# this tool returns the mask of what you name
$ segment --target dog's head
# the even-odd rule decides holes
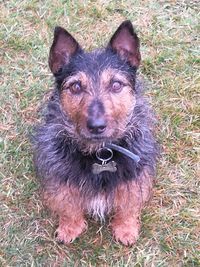
[[[62,109],[68,117],[75,130],[75,134],[80,140],[91,143],[99,142],[112,141],[122,137],[123,136],[132,115],[136,101],[135,82],[136,71],[140,63],[139,40],[130,21],[126,21],[121,24],[112,37],[105,49],[95,51],[88,53],[83,50],[75,39],[64,29],[60,27],[56,27],[54,34],[54,39],[50,50],[49,61],[50,68],[56,79],[57,87],[59,92]]]

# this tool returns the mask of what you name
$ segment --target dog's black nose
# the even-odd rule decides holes
[[[96,99],[94,99],[91,103],[88,109],[88,116],[87,123],[87,127],[90,133],[95,134],[100,134],[104,132],[106,128],[107,124],[106,125],[105,113],[103,104],[100,100]]]
[[[89,118],[87,121],[87,127],[90,132],[90,133],[95,134],[100,134],[104,132],[106,128],[106,122],[104,118],[105,117],[98,117],[100,118],[92,119],[94,118]]]

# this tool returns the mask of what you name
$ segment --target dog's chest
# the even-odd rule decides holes
[[[107,214],[111,211],[112,207],[112,202],[110,198],[105,196],[104,194],[98,194],[98,195],[90,199],[87,203],[87,210],[88,214],[95,218],[96,219],[100,219],[102,222],[105,218],[106,214]]]

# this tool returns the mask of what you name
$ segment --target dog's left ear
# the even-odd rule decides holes
[[[69,32],[67,32],[64,28],[60,27],[56,27],[54,31],[54,38],[53,43],[50,49],[49,60],[49,66],[53,74],[56,74],[64,65],[68,64],[71,58],[76,54],[82,50],[79,44],[78,43]]]
[[[135,67],[138,68],[141,60],[141,57],[139,47],[140,49],[140,44],[139,39],[134,31],[134,29],[131,22],[128,20],[122,23],[116,31],[112,37],[108,45],[108,48],[110,48],[115,52],[124,60],[128,61],[130,65]]]

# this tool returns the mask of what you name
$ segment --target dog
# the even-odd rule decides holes
[[[141,61],[140,48],[140,42],[131,22],[127,20],[121,24],[111,38],[106,47],[90,52],[85,52],[71,34],[61,27],[55,27],[54,37],[49,56],[49,67],[55,78],[55,88],[47,104],[41,124],[36,126],[33,139],[34,158],[37,174],[40,179],[44,204],[59,217],[59,225],[56,231],[57,240],[66,244],[73,241],[88,228],[85,215],[90,215],[103,221],[108,214],[111,219],[109,225],[112,230],[115,240],[127,246],[133,245],[139,237],[141,224],[140,219],[142,209],[148,201],[152,193],[152,188],[154,181],[158,149],[157,143],[154,137],[154,114],[143,96],[142,84],[138,80],[136,73]]]

